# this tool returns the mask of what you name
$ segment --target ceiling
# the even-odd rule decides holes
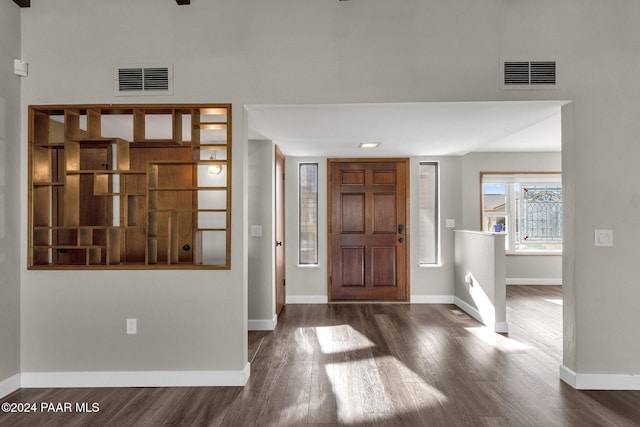
[[[502,101],[498,102],[463,102],[327,104],[246,105],[249,115],[249,139],[266,139],[274,141],[286,155],[317,157],[373,157],[462,155],[472,152],[502,152],[561,151],[561,107],[566,101]],[[380,147],[373,149],[358,149],[359,144],[365,142],[380,142]]]

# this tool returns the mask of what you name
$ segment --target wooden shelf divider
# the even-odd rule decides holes
[[[54,105],[29,107],[29,269],[201,268],[229,269],[229,260],[231,188],[231,108],[230,104],[108,105]],[[120,132],[113,128],[113,121],[106,125],[108,115],[130,115],[134,130]],[[209,176],[205,168],[213,164],[223,166],[223,175]],[[216,228],[203,227],[198,221],[220,224],[225,217],[226,227]],[[206,254],[204,248],[220,248],[225,253]],[[226,191],[226,196],[212,196],[215,191]],[[206,213],[217,213],[217,217],[201,217]],[[110,135],[104,135],[103,124],[108,127]],[[216,160],[209,160],[211,151],[216,153]],[[202,132],[208,132],[203,141]]]

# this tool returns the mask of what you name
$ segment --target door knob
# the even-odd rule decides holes
[[[404,238],[400,238],[397,240],[401,243],[404,243],[405,239]]]

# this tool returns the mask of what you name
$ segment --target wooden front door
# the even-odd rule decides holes
[[[275,148],[275,277],[276,315],[279,315],[285,304],[286,295],[285,280],[285,241],[284,228],[285,224],[284,211],[285,206],[284,193],[284,178],[285,158],[277,146]]]
[[[366,159],[351,161],[329,160],[330,178],[330,279],[329,292],[332,301],[347,300],[407,300],[407,264],[408,252],[407,229],[407,183],[408,161],[404,159],[385,160],[381,159]]]

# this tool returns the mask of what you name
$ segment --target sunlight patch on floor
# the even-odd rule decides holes
[[[562,306],[563,304],[563,300],[559,298],[557,299],[545,299],[545,301]]]
[[[315,331],[317,339],[323,353],[328,354],[360,350],[375,347],[375,344],[365,336],[351,326],[346,325],[340,325],[324,327],[316,327]]]
[[[499,350],[507,353],[512,352],[523,352],[531,349],[531,347],[525,344],[495,332],[486,327],[466,327],[465,330],[466,330],[487,344]]]
[[[427,407],[440,406],[449,400],[441,391],[427,383],[395,357],[387,355],[338,363],[328,363],[325,367],[325,371],[332,385],[333,393],[335,397],[337,418],[338,423],[362,423],[385,420],[401,414],[415,412]],[[410,382],[411,393],[421,397],[421,403],[400,396]],[[383,374],[385,378],[381,378],[379,372]],[[377,367],[383,368],[378,371]]]
[[[327,327],[315,327],[317,339],[323,353],[331,356],[331,362],[324,365],[324,372],[331,386],[331,390],[336,406],[337,422],[341,424],[376,422],[393,419],[395,415],[418,411],[423,408],[441,405],[448,400],[447,396],[439,390],[425,382],[425,379],[413,371],[397,358],[388,354],[380,355],[378,347],[364,335],[349,325],[338,325]],[[414,394],[424,397],[419,402],[401,396],[407,393],[409,387]]]
[[[297,328],[294,333],[293,337],[296,343],[297,352],[302,353],[312,354],[314,350],[315,344],[315,337],[313,332],[313,328]]]

